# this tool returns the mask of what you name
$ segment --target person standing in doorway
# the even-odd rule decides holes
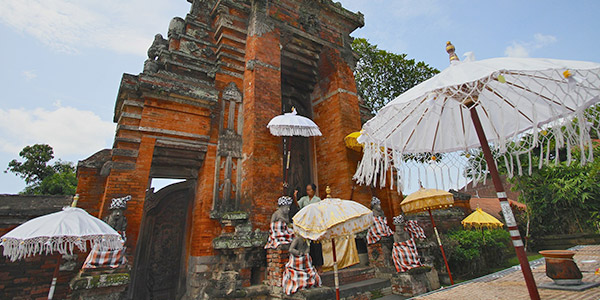
[[[298,203],[300,209],[310,204],[319,202],[322,199],[315,195],[316,191],[316,185],[313,183],[306,185],[306,196],[301,197]],[[297,189],[294,193],[294,198],[296,198],[298,193]]]

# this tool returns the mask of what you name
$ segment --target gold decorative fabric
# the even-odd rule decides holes
[[[336,250],[336,256],[338,265],[338,269],[342,269],[360,263],[354,235],[347,237],[341,237],[335,238]],[[322,244],[323,258],[324,262],[323,267],[323,271],[328,271],[333,270],[333,252],[331,240],[325,240],[321,242]]]

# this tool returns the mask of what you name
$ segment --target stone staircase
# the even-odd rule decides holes
[[[391,284],[389,279],[381,279],[375,277],[375,268],[356,266],[339,270],[338,275],[340,286],[340,299],[366,299],[364,300],[379,298],[384,296],[391,295]],[[333,271],[329,271],[321,274],[322,283],[322,287],[305,290],[299,292],[289,299],[324,300],[335,299],[335,288]]]

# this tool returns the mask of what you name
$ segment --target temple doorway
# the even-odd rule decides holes
[[[188,180],[167,186],[155,193],[151,188],[146,197],[139,238],[137,244],[135,262],[133,273],[132,284],[129,291],[130,299],[180,299],[185,293],[185,284],[187,245],[189,238],[191,207],[194,197],[195,180]]]

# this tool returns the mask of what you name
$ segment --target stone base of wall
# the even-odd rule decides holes
[[[80,273],[71,280],[70,285],[71,291],[72,289],[71,299],[76,300],[115,300],[124,299],[126,291],[129,285],[130,279],[130,273],[125,269],[110,269],[106,270],[96,270]]]
[[[393,274],[390,279],[393,293],[405,296],[413,296],[425,293],[434,290],[439,289],[440,285],[437,272],[434,268],[426,267],[411,269],[407,272]]]

